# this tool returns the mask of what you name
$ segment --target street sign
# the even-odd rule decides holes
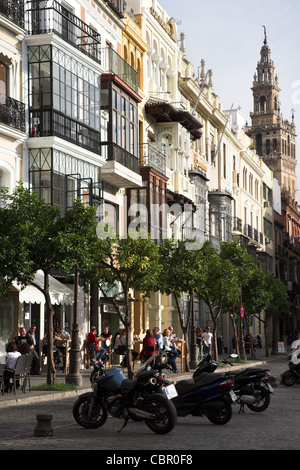
[[[240,316],[243,320],[245,313],[245,311],[243,306],[241,306],[240,309]]]

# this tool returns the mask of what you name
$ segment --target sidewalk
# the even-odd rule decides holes
[[[0,394],[0,408],[12,406],[24,405],[36,402],[50,401],[51,400],[72,397],[76,398],[80,394],[91,391],[90,376],[91,370],[81,370],[82,381],[82,385],[78,387],[76,391],[67,391],[63,392],[57,391],[29,391],[27,386],[25,395],[20,389],[16,390],[16,395],[13,393],[4,393],[4,395]],[[281,358],[286,355],[282,354],[279,356],[274,356],[266,357],[260,356],[254,361],[249,361],[245,364],[241,364],[231,367],[223,367],[219,372],[238,370],[249,367],[264,367],[274,360]],[[168,373],[169,380],[177,381],[191,378],[193,371],[181,374],[180,372],[176,374]],[[31,387],[46,383],[46,373],[37,376],[32,374],[30,378],[31,382]],[[57,373],[57,381],[64,382],[66,375],[63,373]],[[223,356],[219,356],[220,361],[223,357]]]

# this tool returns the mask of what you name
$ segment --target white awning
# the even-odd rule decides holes
[[[72,304],[74,301],[73,291],[68,287],[63,284],[50,275],[49,278],[49,284],[51,303],[56,305],[63,304]],[[42,292],[32,285],[28,285],[25,289],[21,290],[21,286],[16,281],[12,284],[19,292],[19,302],[34,303],[40,304],[45,302],[45,298]],[[39,270],[35,275],[34,282],[43,288],[44,286],[44,274],[42,270]]]

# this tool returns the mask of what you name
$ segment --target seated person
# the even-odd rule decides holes
[[[103,332],[101,334],[100,338],[98,338],[98,340],[104,342],[103,348],[104,347],[107,352],[109,348],[105,343],[108,339],[111,343],[112,338],[112,334],[109,330],[108,326],[104,326],[103,328]]]
[[[4,373],[4,392],[11,392],[12,388],[12,384],[10,382],[10,378],[13,378],[14,372],[18,358],[22,355],[21,354],[17,349],[17,346],[15,342],[11,342],[6,345],[6,363]],[[16,384],[17,389],[19,386],[19,382],[17,379]]]
[[[154,338],[150,329],[148,329],[146,333],[146,335],[143,340],[143,347],[141,352],[140,355],[141,362],[145,362],[154,354],[155,348],[155,342]]]
[[[124,354],[126,353],[126,329],[124,328],[121,333],[121,334],[116,337],[115,344],[115,349],[117,353],[119,349],[119,353]],[[132,359],[133,361],[137,358],[138,354],[138,353],[132,349],[131,350]],[[125,367],[126,363],[126,355],[125,354],[122,362],[120,366]],[[134,344],[130,342],[129,347],[130,347]]]
[[[31,374],[38,375],[40,374],[39,368],[40,366],[39,361],[39,357],[36,351],[35,352],[34,342],[32,336],[32,335],[27,333],[25,327],[21,327],[19,330],[19,336],[15,337],[15,342],[17,346],[17,350],[20,352],[21,345],[26,343],[29,344],[33,358],[31,368]]]

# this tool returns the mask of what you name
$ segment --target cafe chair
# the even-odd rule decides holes
[[[17,390],[16,384],[17,380],[23,379],[22,390],[23,393],[26,393],[26,388],[27,380],[29,383],[29,389],[31,392],[30,381],[30,369],[33,358],[32,354],[26,355],[26,354],[20,356],[17,361],[15,369],[13,371],[13,384],[14,394],[16,394],[16,388]]]

